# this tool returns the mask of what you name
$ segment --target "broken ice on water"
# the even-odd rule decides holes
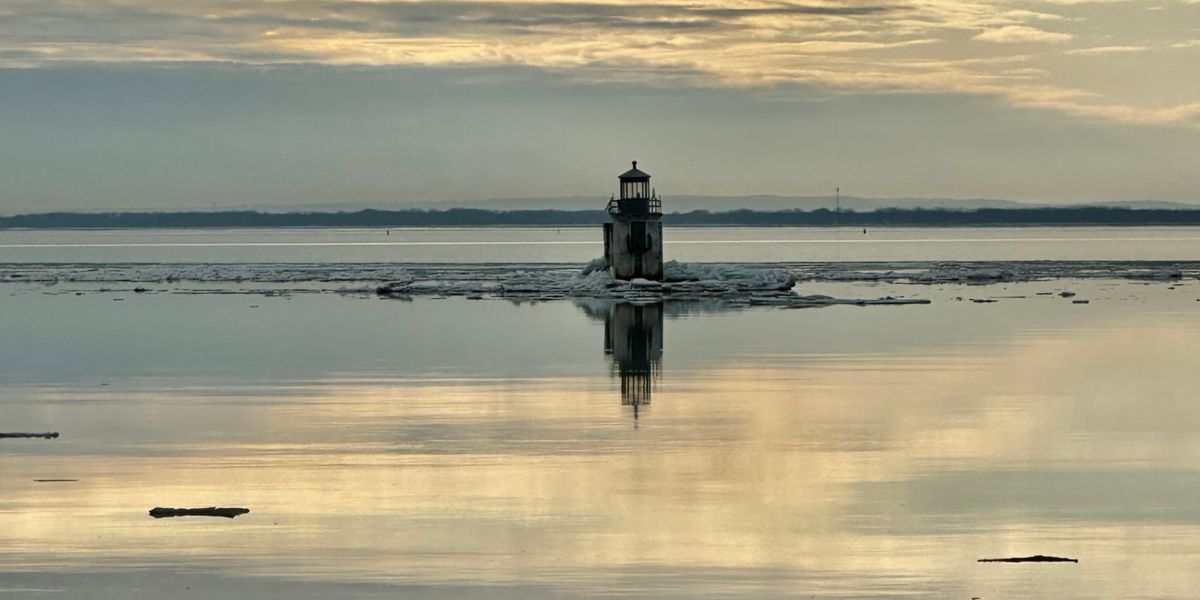
[[[1153,262],[1086,262],[1064,261],[991,262],[706,263],[666,262],[663,281],[613,279],[600,260],[582,266],[532,263],[496,264],[299,263],[109,263],[0,263],[0,282],[48,285],[79,284],[137,288],[169,287],[175,292],[218,293],[252,293],[288,291],[331,291],[380,294],[386,296],[498,296],[547,300],[584,297],[656,301],[718,298],[730,302],[800,306],[835,304],[912,303],[920,300],[889,298],[834,298],[804,294],[804,283],[884,282],[917,286],[948,283],[988,285],[994,283],[1062,279],[1124,279],[1167,282],[1200,277],[1200,261]]]

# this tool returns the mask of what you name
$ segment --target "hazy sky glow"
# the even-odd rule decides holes
[[[939,0],[752,1],[580,1],[6,0],[0,10],[0,115],[42,140],[4,136],[0,156],[30,165],[0,167],[10,184],[0,189],[0,210],[92,206],[184,205],[191,203],[321,202],[598,193],[591,173],[607,176],[629,158],[677,170],[673,188],[681,192],[819,194],[832,180],[855,180],[862,195],[978,196],[1067,201],[1150,197],[1192,201],[1200,190],[1189,170],[1200,154],[1200,1],[1002,0],[983,2]],[[791,136],[821,139],[849,135],[862,123],[877,124],[880,141],[836,142],[837,163],[827,165],[810,150],[785,157],[770,116]],[[155,185],[130,182],[140,160],[161,161],[153,147],[165,145],[196,170],[167,178]],[[642,140],[677,134],[680,119],[690,128],[720,129],[710,147],[656,148]],[[201,191],[187,178],[218,179],[220,160],[261,168],[261,178],[243,174]],[[536,184],[506,177],[519,164],[571,172]],[[402,165],[391,169],[378,153],[425,164],[421,172],[442,182],[413,182]],[[990,176],[944,161],[965,151],[989,160]],[[895,169],[875,149],[907,140],[913,145]],[[1127,165],[1133,175],[1105,184],[1095,161]],[[310,185],[310,160],[341,174],[338,182]],[[270,137],[294,138],[281,156],[262,156]],[[49,160],[60,181],[39,181],[28,169]],[[108,139],[118,155],[88,157],[85,149]],[[838,105],[814,110],[829,117],[798,125],[812,103]],[[548,155],[565,152],[589,163],[572,169],[562,156],[535,157],[535,146]],[[532,140],[530,149],[492,148],[513,137]],[[1024,149],[1000,136],[1027,126]],[[711,175],[715,160],[745,176]],[[449,149],[437,126],[471,149]],[[912,177],[922,158],[937,177]],[[794,166],[799,160],[823,170],[799,176]],[[184,123],[203,114],[208,125],[193,131]],[[623,118],[638,131],[620,132],[611,118]],[[320,161],[316,144],[339,148]],[[913,96],[929,99],[924,109],[907,106]],[[661,99],[647,109],[630,96]],[[432,119],[413,120],[414,103]],[[244,120],[270,106],[264,118]]]

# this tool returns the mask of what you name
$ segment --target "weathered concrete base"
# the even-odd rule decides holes
[[[614,278],[624,280],[640,278],[655,281],[661,281],[663,277],[663,257],[662,246],[663,240],[661,215],[652,214],[640,215],[629,215],[613,214],[611,223],[607,223],[604,228],[606,257]]]

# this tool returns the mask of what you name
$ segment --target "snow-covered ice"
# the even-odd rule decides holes
[[[525,263],[514,264],[263,263],[111,263],[0,263],[0,283],[125,286],[198,293],[280,293],[310,291],[332,291],[400,296],[461,296],[548,299],[589,297],[638,301],[714,299],[735,303],[807,306],[840,303],[867,304],[875,303],[896,304],[917,302],[912,298],[835,299],[805,294],[805,283],[884,282],[904,285],[955,284],[986,285],[999,283],[1061,279],[1118,279],[1171,282],[1200,277],[1200,261],[1170,262],[1079,262],[1057,261],[998,262],[789,263],[665,263],[663,282],[643,280],[623,281],[613,279],[600,259],[582,266]]]

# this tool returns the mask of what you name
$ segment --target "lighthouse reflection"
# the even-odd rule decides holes
[[[663,350],[663,303],[643,304],[615,303],[607,307],[605,315],[605,353],[610,359],[614,374],[620,378],[621,404],[632,408],[634,419],[639,419],[641,407],[650,405],[656,381],[660,373]]]

